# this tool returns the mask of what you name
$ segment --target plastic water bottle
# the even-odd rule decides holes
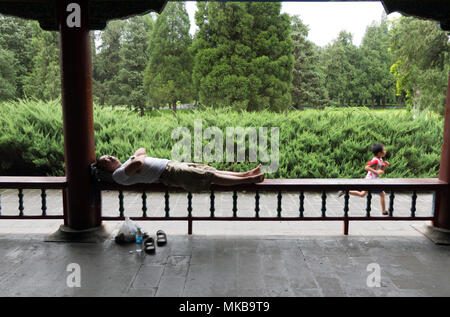
[[[139,256],[142,252],[142,250],[143,236],[140,228],[138,228],[136,234],[136,243],[137,247],[136,251]]]

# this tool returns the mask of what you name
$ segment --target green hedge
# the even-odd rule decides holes
[[[209,126],[218,126],[225,135],[226,127],[280,127],[280,159],[278,172],[266,175],[270,178],[362,178],[365,174],[364,165],[372,156],[368,149],[373,142],[385,143],[389,156],[390,166],[385,177],[437,177],[442,143],[443,121],[441,117],[431,114],[424,114],[414,118],[407,110],[370,110],[366,108],[327,108],[323,110],[310,110],[276,113],[265,111],[254,113],[244,112],[240,113],[227,109],[197,111],[191,110],[178,111],[176,117],[169,111],[154,111],[143,117],[136,113],[124,110],[103,109],[95,106],[95,134],[97,155],[110,154],[124,160],[140,147],[145,147],[150,156],[170,158],[172,146],[178,140],[172,140],[171,135],[173,129],[179,126],[187,127],[193,135],[195,119],[202,119],[203,129]],[[5,102],[0,104],[0,175],[64,175],[62,123],[62,113],[59,99],[48,103],[32,100],[23,100],[16,102]],[[221,163],[210,163],[217,168],[240,171],[254,167],[257,163]]]

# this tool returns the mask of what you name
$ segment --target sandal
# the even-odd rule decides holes
[[[145,240],[144,245],[144,251],[148,254],[154,254],[155,252],[155,248],[154,239],[151,237],[149,237],[149,238]]]
[[[156,234],[157,238],[157,244],[158,246],[162,246],[166,244],[167,242],[167,238],[165,232],[162,230],[158,230]]]

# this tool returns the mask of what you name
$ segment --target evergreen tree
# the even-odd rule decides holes
[[[390,72],[390,68],[394,61],[392,53],[389,49],[390,35],[386,18],[383,18],[379,24],[374,22],[367,28],[359,49],[361,58],[361,71],[360,76],[361,88],[367,92],[367,98],[379,105],[383,103],[394,103],[396,98],[395,95],[395,78]]]
[[[157,108],[167,104],[176,112],[176,106],[177,102],[191,102],[194,96],[192,86],[192,58],[189,48],[191,46],[192,40],[189,33],[190,25],[189,17],[184,2],[169,2],[164,10],[157,18],[148,46],[149,59],[144,74],[143,85],[149,101],[150,105]]]
[[[198,98],[200,103],[207,106],[216,107],[231,106],[236,109],[248,109],[250,94],[249,61],[251,57],[251,36],[250,31],[253,18],[248,12],[244,3],[197,2],[198,9],[195,15],[198,28],[194,41],[193,48],[195,52],[193,75],[193,80],[198,92]]]
[[[35,23],[33,26],[32,34],[33,34],[31,43],[33,55],[33,66],[31,74],[24,79],[24,94],[29,97],[34,97],[43,100],[51,100],[60,97],[61,93],[61,83],[59,57],[59,36],[58,32],[45,31],[40,28],[39,24]]]
[[[120,53],[119,73],[117,78],[118,86],[117,92],[114,92],[114,102],[118,104],[125,104],[140,109],[142,114],[146,103],[145,93],[143,87],[143,74],[148,58],[147,45],[154,23],[150,14],[143,16],[138,16],[128,19],[124,27],[124,37]]]
[[[123,27],[125,22],[121,20],[116,20],[114,21],[110,21],[104,31],[101,31],[99,35],[101,41],[94,65],[93,76],[94,82],[93,86],[94,91],[93,92],[102,107],[105,103],[110,104],[116,104],[118,85],[117,79],[120,67],[120,51],[122,40]]]
[[[0,48],[0,101],[8,99],[13,99],[16,94],[16,72],[15,65],[17,62],[12,52]]]
[[[336,105],[357,105],[357,102],[367,97],[366,95],[361,95],[360,85],[358,73],[358,69],[360,66],[360,57],[358,54],[357,48],[352,42],[352,34],[345,31],[341,31],[336,40],[326,46],[321,55],[323,69],[325,76],[325,83],[330,101]]]
[[[393,23],[392,28],[391,49],[395,57],[395,62],[391,69],[396,78],[397,94],[406,96],[408,106],[421,110],[429,109],[438,113],[444,114],[448,77],[450,66],[450,49],[449,38],[445,31],[440,30],[436,22],[423,20],[410,17],[401,17]]]
[[[316,108],[325,106],[327,101],[323,78],[319,68],[319,61],[318,50],[313,43],[307,39],[308,33],[308,28],[301,20],[298,16],[292,16],[292,31],[291,35],[293,42],[293,53],[295,61],[293,72],[293,78],[291,94],[292,94],[292,101],[296,108],[300,109],[304,106],[311,106]]]
[[[8,62],[11,67],[14,65],[16,75],[15,78],[15,83],[9,83],[17,88],[14,97],[21,98],[24,96],[23,89],[24,79],[32,72],[33,64],[33,52],[31,44],[32,36],[33,24],[37,24],[37,22],[14,17],[0,15],[0,48],[8,51],[13,52],[14,60],[9,59],[5,59],[2,61],[4,65]]]
[[[198,10],[196,14],[196,20],[199,30],[196,35],[194,47],[195,55],[193,76],[195,84],[198,88],[198,94],[199,100],[203,105],[215,107],[231,106],[236,109],[254,110],[265,109],[280,110],[288,108],[291,103],[291,97],[292,71],[294,63],[292,53],[292,40],[290,36],[290,19],[288,15],[280,13],[282,3],[254,3],[208,2],[198,4]]]
[[[99,31],[90,31],[91,48],[92,64],[92,79],[93,101],[95,104],[99,104],[100,102],[99,98],[100,84],[98,80],[99,76],[98,74],[99,70],[98,62],[97,49],[97,40],[99,35]]]

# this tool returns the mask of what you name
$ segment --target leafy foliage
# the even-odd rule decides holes
[[[341,31],[336,39],[321,52],[321,60],[326,81],[325,85],[328,92],[330,101],[335,105],[348,105],[352,106],[365,105],[381,105],[394,104],[398,102],[395,93],[395,77],[389,72],[394,61],[393,53],[389,49],[389,45],[391,36],[385,14],[379,23],[374,22],[366,28],[365,34],[362,40],[362,44],[358,47],[352,43],[352,35],[346,31]]]
[[[331,44],[327,45],[322,53],[322,60],[325,76],[325,83],[330,100],[336,105],[341,105],[345,101],[356,101],[361,99],[357,89],[361,84],[360,79],[357,75],[358,66],[360,65],[360,59],[358,53],[357,48],[353,43],[352,34],[345,31],[341,31],[336,39]]]
[[[290,19],[288,15],[280,13],[281,3],[206,2],[197,4],[196,22],[199,29],[195,37],[193,49],[195,55],[193,75],[194,83],[197,89],[199,101],[204,105],[217,108],[230,106],[234,109],[247,110],[254,110],[271,109],[276,111],[285,109],[291,104],[291,88],[293,63],[292,48],[292,41],[290,37]]]
[[[298,16],[292,16],[292,31],[291,35],[293,42],[293,53],[295,61],[293,72],[292,90],[291,91],[293,104],[300,110],[304,106],[311,106],[315,108],[324,107],[327,102],[327,93],[324,84],[323,72],[320,71],[318,48],[311,42],[307,40],[308,32],[308,28],[301,20]]]
[[[99,51],[93,62],[93,91],[94,95],[101,105],[108,104],[113,105],[118,103],[119,84],[117,78],[120,69],[119,67],[121,59],[120,58],[120,50],[123,38],[122,34],[125,22],[121,20],[116,20],[114,21],[110,21],[104,31],[100,33],[101,44],[99,48]]]
[[[150,14],[142,16],[137,16],[127,20],[124,26],[124,34],[123,43],[120,49],[120,56],[119,71],[117,75],[118,88],[114,102],[116,104],[126,104],[141,109],[141,113],[145,109],[146,101],[143,85],[143,72],[149,58],[147,50],[147,42],[152,29],[154,22]]]
[[[45,31],[41,29],[38,23],[34,23],[32,26],[32,34],[31,45],[33,54],[32,63],[33,65],[31,73],[23,80],[24,84],[23,88],[25,96],[36,98],[44,101],[48,101],[57,98],[61,95],[61,83],[59,57],[59,37],[58,32]]]
[[[9,55],[8,57],[3,55],[0,59],[0,63],[4,65],[9,64],[9,67],[13,67],[16,74],[15,78],[8,79],[8,83],[4,83],[0,84],[0,90],[11,90],[7,86],[17,87],[12,97],[19,98],[23,98],[24,94],[23,89],[24,82],[27,76],[32,72],[33,64],[32,60],[34,55],[32,45],[32,34],[33,26],[38,22],[6,16],[0,15],[0,48],[9,52],[13,55],[14,59],[13,61]],[[3,72],[5,72],[5,68],[3,68]]]
[[[374,22],[367,27],[362,43],[359,47],[353,44],[352,34],[341,31],[336,39],[324,48],[317,47],[308,40],[308,28],[299,18],[281,14],[281,3],[257,2],[199,2],[196,17],[198,30],[192,40],[189,31],[189,19],[183,1],[168,4],[155,23],[151,14],[110,22],[104,31],[91,32],[97,39],[92,39],[93,83],[93,99],[101,105],[126,105],[130,108],[140,109],[143,116],[145,109],[169,105],[176,111],[177,104],[194,102],[200,106],[217,108],[230,106],[234,109],[251,111],[264,109],[274,111],[307,107],[319,108],[329,104],[338,106],[385,105],[403,104],[405,98],[409,107],[419,111],[430,110],[440,114],[444,113],[445,95],[450,67],[450,48],[448,35],[439,29],[435,22],[403,17],[389,24],[384,14],[379,22]],[[60,95],[58,33],[43,31],[36,22],[0,15],[0,99],[30,97],[48,101]]]
[[[390,72],[390,68],[394,61],[393,53],[389,49],[389,45],[391,36],[388,28],[388,24],[384,15],[380,23],[374,23],[367,27],[366,32],[364,36],[359,50],[361,58],[361,64],[359,76],[360,78],[360,98],[373,100],[373,104],[394,104],[396,100],[395,77]]]
[[[12,102],[6,102],[0,103],[0,157],[2,158],[0,162],[0,173],[3,175],[64,175],[64,153],[62,129],[62,121],[61,102],[57,99],[49,102],[45,102],[35,99],[25,99]]]
[[[0,48],[0,100],[13,99],[16,93],[16,70],[13,66],[17,63],[13,53],[6,50]]]
[[[392,31],[391,49],[395,57],[395,62],[390,71],[395,75],[397,82],[397,94],[401,95],[405,95],[409,106],[420,111],[428,109],[444,115],[445,97],[450,67],[450,45],[448,35],[438,27],[437,23],[408,17],[401,17],[393,23],[391,33]]]
[[[404,110],[370,110],[366,108],[326,108],[322,110],[289,111],[283,114],[267,111],[256,112],[236,111],[230,108],[214,109],[203,111],[180,110],[175,118],[169,110],[158,110],[142,117],[126,110],[111,110],[95,106],[94,123],[97,156],[111,154],[124,161],[139,147],[145,147],[150,156],[171,158],[171,149],[178,140],[171,138],[172,132],[176,127],[186,127],[191,133],[191,140],[194,140],[194,119],[201,119],[203,128],[217,126],[223,133],[226,140],[226,127],[279,127],[279,168],[277,172],[268,174],[267,178],[300,178],[304,177],[327,178],[360,178],[365,176],[364,164],[372,158],[369,146],[375,142],[385,143],[391,164],[384,177],[437,177],[442,143],[443,121],[440,116],[430,113],[423,113],[414,119],[412,114]],[[0,175],[64,175],[63,143],[60,100],[45,103],[36,100],[19,100],[0,103]],[[210,164],[218,168],[240,171],[255,167],[257,163],[249,163],[247,156],[246,162],[214,162]],[[203,139],[203,148],[210,140]],[[246,141],[246,152],[248,153],[248,141]]]
[[[177,101],[186,102],[192,101],[193,96],[191,83],[192,63],[192,57],[189,50],[192,40],[189,33],[190,26],[189,17],[183,2],[169,2],[162,13],[158,17],[148,45],[149,59],[144,74],[144,89],[148,96],[148,99],[152,107],[158,108],[159,106],[169,104],[175,112]]]

